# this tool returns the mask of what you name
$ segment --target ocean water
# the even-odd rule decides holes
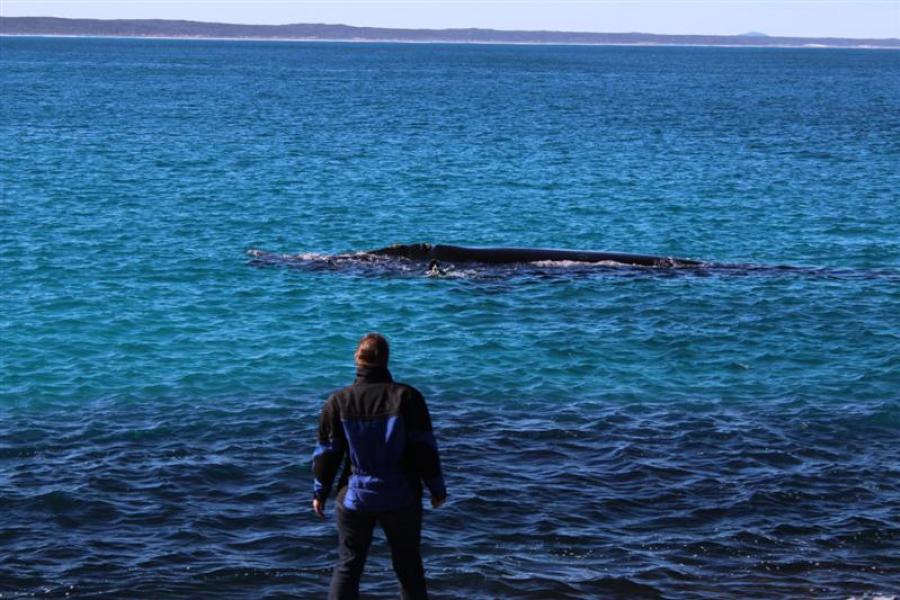
[[[419,387],[429,400],[451,495],[446,507],[425,514],[424,554],[434,598],[876,598],[900,593],[900,53],[870,50],[490,46],[20,38],[1,38],[0,51],[0,592],[3,598],[324,598],[337,544],[333,524],[316,520],[309,509],[314,426],[326,394],[351,381],[354,342],[367,330],[380,330],[392,340],[394,376]],[[429,278],[419,264],[393,269],[255,267],[246,250],[324,254],[353,252],[400,242],[575,248],[680,256],[761,269],[666,269],[544,264],[498,269],[466,265]],[[366,598],[394,597],[396,588],[383,539],[378,537],[362,584]]]

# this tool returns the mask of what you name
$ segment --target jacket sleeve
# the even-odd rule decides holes
[[[443,498],[447,494],[441,466],[439,453],[428,409],[423,397],[419,393],[415,392],[410,400],[407,413],[408,431],[408,441],[413,462],[420,476],[428,488],[432,498]]]
[[[314,498],[323,501],[328,499],[335,476],[340,468],[346,448],[346,440],[340,419],[340,415],[333,397],[330,397],[324,406],[319,421],[317,445],[313,455],[314,493]]]

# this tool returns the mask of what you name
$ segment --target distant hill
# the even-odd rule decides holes
[[[744,33],[739,36],[740,37],[762,37],[766,38],[770,37],[767,34],[759,32],[752,31],[750,32]]]
[[[112,36],[147,37],[309,40],[480,43],[669,45],[782,46],[796,47],[809,46],[900,48],[900,39],[867,39],[776,37],[755,33],[733,36],[711,35],[664,35],[641,33],[613,33],[538,31],[513,31],[471,28],[465,29],[402,29],[363,27],[329,24],[250,25],[168,20],[120,20],[68,19],[45,17],[0,17],[0,35]]]

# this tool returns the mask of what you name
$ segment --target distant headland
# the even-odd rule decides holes
[[[668,35],[644,33],[607,33],[551,31],[516,31],[473,28],[441,29],[412,29],[361,27],[333,24],[250,25],[173,20],[122,20],[70,19],[47,17],[0,17],[0,35],[88,36],[211,39],[384,42],[519,44],[641,45],[700,45],[763,47],[900,48],[900,38],[879,39],[819,38],[769,36],[755,32],[739,35]]]

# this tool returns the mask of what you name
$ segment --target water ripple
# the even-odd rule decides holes
[[[484,413],[438,398],[433,401],[452,496],[447,508],[428,513],[424,541],[435,597],[636,597],[659,598],[785,595],[845,596],[888,591],[900,572],[897,550],[900,545],[900,464],[893,449],[899,431],[895,421],[870,429],[890,412],[881,406],[858,406],[854,415],[835,419],[812,405],[770,408],[708,407],[700,413],[673,407],[625,405],[561,411],[550,417],[511,408]],[[0,436],[5,451],[0,538],[7,551],[0,563],[0,587],[22,595],[194,595],[214,587],[224,595],[270,597],[324,593],[336,541],[331,525],[318,523],[308,511],[309,462],[314,420],[297,411],[316,402],[248,403],[224,399],[212,406],[107,404],[71,418],[44,410],[6,409]],[[383,544],[377,544],[367,589],[388,594],[393,581]],[[26,452],[39,433],[44,442],[40,454]]]
[[[435,597],[873,598],[898,594],[898,431],[900,427],[900,230],[899,175],[900,83],[895,52],[857,50],[531,47],[5,38],[0,56],[0,289],[0,593],[5,597],[281,598],[323,596],[334,554],[334,530],[308,513],[312,426],[324,394],[351,379],[353,344],[365,330],[382,330],[393,342],[395,373],[424,389],[440,430],[452,496],[446,509],[428,513],[425,541]],[[248,268],[245,248],[333,254],[416,239],[458,245],[594,248],[702,258],[739,267],[654,271],[550,264],[494,271],[460,268],[443,277],[356,263],[307,269]],[[367,593],[386,598],[397,591],[381,545],[368,566]]]

